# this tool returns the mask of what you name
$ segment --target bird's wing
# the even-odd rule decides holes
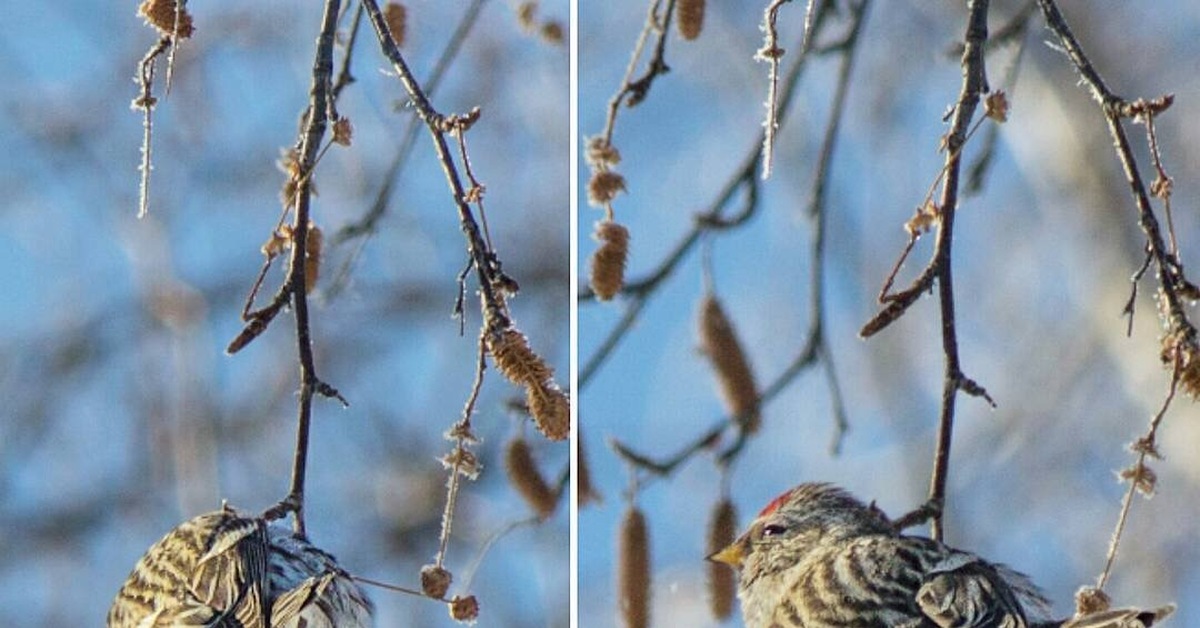
[[[1027,624],[1023,609],[1012,589],[996,568],[974,555],[963,552],[951,551],[938,563],[931,566],[926,572],[925,580],[916,593],[916,602],[923,613],[939,628],[1026,628]]]
[[[357,594],[356,586],[344,573],[329,571],[307,578],[295,587],[279,595],[272,606],[272,628],[364,628],[372,626],[370,603]]]
[[[268,541],[264,522],[255,518],[244,518],[231,515],[215,528],[208,542],[208,549],[198,562],[192,575],[189,592],[197,603],[221,611],[218,621],[237,623],[213,623],[212,626],[241,626],[245,628],[269,628],[263,597],[266,586]]]

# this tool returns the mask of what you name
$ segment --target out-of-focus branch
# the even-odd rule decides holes
[[[924,226],[909,226],[910,239],[903,254],[885,283],[879,299],[887,304],[859,333],[867,338],[901,317],[920,295],[937,284],[940,309],[944,363],[942,399],[928,501],[919,511],[927,513],[932,520],[931,533],[934,539],[941,540],[943,536],[942,512],[944,508],[957,396],[959,392],[982,397],[994,405],[986,390],[963,373],[958,352],[951,255],[954,218],[957,211],[962,150],[971,132],[971,122],[982,94],[989,91],[986,75],[984,54],[987,37],[988,0],[972,0],[968,5],[968,16],[962,57],[963,79],[959,96],[953,110],[951,129],[943,139],[946,152],[945,164],[938,178],[943,183],[940,198],[936,206],[928,199],[916,216],[937,224],[937,237],[931,261],[909,287],[899,293],[890,294],[890,284]]]
[[[1151,124],[1153,117],[1165,111],[1173,103],[1173,95],[1168,94],[1152,100],[1139,99],[1130,101],[1117,96],[1106,84],[1084,52],[1053,0],[1038,0],[1048,25],[1101,109],[1136,206],[1139,224],[1147,238],[1147,249],[1158,270],[1164,314],[1170,329],[1195,342],[1196,330],[1185,313],[1180,293],[1195,293],[1195,288],[1185,278],[1182,265],[1173,246],[1168,248],[1140,173],[1122,122],[1124,118],[1133,118]]]
[[[620,292],[626,299],[626,310],[595,351],[583,363],[579,372],[579,388],[583,389],[624,338],[635,322],[642,309],[664,281],[672,275],[678,266],[706,232],[735,228],[753,217],[758,208],[758,172],[762,157],[764,131],[759,132],[750,151],[709,206],[695,217],[692,227],[655,267],[643,277],[626,283]],[[786,121],[792,100],[813,51],[798,55],[782,84],[779,121],[781,127]],[[826,24],[827,11],[823,2],[814,19],[814,31],[820,33]],[[591,289],[582,289],[577,299],[582,303],[596,301],[596,294]],[[743,196],[742,206],[734,208],[733,204],[739,197],[739,191]],[[862,19],[862,10],[853,19],[852,25]],[[826,51],[837,51],[845,46],[827,47]]]
[[[316,164],[328,121],[334,49],[340,0],[327,0],[313,66],[310,99],[299,149],[299,173],[292,230],[293,241],[286,287],[290,295],[295,318],[297,347],[300,366],[300,383],[297,433],[290,490],[282,502],[263,516],[277,517],[294,511],[294,528],[298,534],[304,535],[304,493],[313,398],[314,393],[337,398],[345,403],[336,390],[318,378],[314,364],[308,306],[306,281],[311,195],[311,175]]]
[[[798,375],[819,362],[824,366],[834,405],[835,427],[830,450],[838,451],[847,426],[844,408],[824,325],[825,286],[824,281],[826,194],[842,119],[844,115],[856,52],[870,2],[866,0],[854,6],[851,29],[839,47],[842,55],[837,86],[834,94],[829,121],[826,125],[806,214],[810,221],[812,242],[810,268],[809,328],[804,345],[789,365],[773,380],[763,388],[754,407],[760,409],[779,395]],[[666,459],[656,459],[640,453],[615,439],[609,443],[618,454],[635,468],[666,477],[699,452],[718,446],[725,431],[737,429],[733,441],[717,454],[718,464],[723,467],[730,465],[739,455],[748,441],[751,431],[742,427],[747,425],[746,417],[726,417]],[[756,166],[764,146],[760,143],[751,161],[741,170],[735,184],[745,183],[755,190],[757,185]],[[669,270],[651,283],[640,284],[650,290],[669,275]],[[753,197],[742,214],[747,214],[757,203]],[[720,228],[738,224],[726,222],[710,228]],[[644,303],[644,299],[636,298],[631,306]],[[789,80],[797,76],[794,68]]]

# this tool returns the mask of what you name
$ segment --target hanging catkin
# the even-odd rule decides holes
[[[754,432],[759,428],[758,394],[754,376],[731,322],[717,298],[708,292],[700,303],[698,325],[702,352],[708,356],[715,370],[724,404],[730,415],[741,422],[747,431]]]
[[[724,564],[708,561],[708,589],[710,610],[715,619],[722,620],[728,618],[733,611],[733,602],[736,591],[735,571]],[[734,505],[728,498],[724,498],[714,506],[708,529],[708,541],[707,550],[710,555],[723,549],[733,542],[736,532],[736,513]]]
[[[626,512],[621,525],[618,552],[618,599],[619,609],[625,628],[645,628],[649,626],[650,574],[649,541],[645,515],[635,506],[630,506]]]

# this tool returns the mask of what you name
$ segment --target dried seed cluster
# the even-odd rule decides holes
[[[174,35],[182,39],[190,38],[194,32],[193,17],[183,8],[178,8],[176,0],[145,0],[138,6],[138,14],[145,18],[146,22],[165,35]],[[178,31],[176,31],[176,21],[178,15]]]
[[[593,254],[590,261],[590,286],[600,300],[610,300],[620,291],[624,284],[624,275],[628,251],[629,232],[626,227],[612,220],[605,220],[596,223],[593,238],[601,244]]]
[[[450,614],[453,619],[461,623],[474,624],[478,617],[479,613],[479,604],[474,595],[462,597],[456,595],[448,604]]]
[[[485,332],[487,347],[498,369],[510,382],[522,386],[526,392],[526,402],[531,415],[540,432],[551,440],[562,440],[568,437],[570,429],[570,402],[568,397],[553,380],[553,369],[531,349],[524,334],[511,327],[504,330]]]
[[[421,585],[423,593],[429,597],[437,599],[443,599],[449,588],[453,578],[451,572],[444,568],[433,564],[429,564],[422,567],[420,574]]]

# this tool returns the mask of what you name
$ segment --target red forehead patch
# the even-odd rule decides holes
[[[762,509],[758,515],[760,518],[772,513],[780,507],[792,494],[794,489],[785,492],[775,498]]]

